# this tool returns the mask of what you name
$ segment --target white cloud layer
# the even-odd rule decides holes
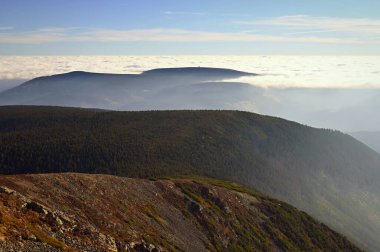
[[[264,87],[329,87],[380,88],[380,56],[375,56],[0,56],[0,80],[6,80],[29,79],[41,76],[80,70],[94,72],[117,73],[136,73],[155,68],[196,66],[228,68],[262,74],[262,76],[239,79],[241,81]]]

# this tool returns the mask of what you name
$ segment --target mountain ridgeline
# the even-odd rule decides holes
[[[380,249],[378,238],[380,234],[380,186],[378,182],[380,178],[380,155],[350,136],[336,131],[312,128],[282,119],[245,112],[231,111],[168,111],[118,112],[90,109],[26,106],[6,106],[0,108],[0,169],[3,174],[66,172],[101,173],[141,178],[166,176],[179,177],[199,175],[239,182],[266,194],[288,202],[298,207],[342,233],[368,250],[375,251]]]

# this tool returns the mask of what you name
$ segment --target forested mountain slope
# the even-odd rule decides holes
[[[144,177],[197,175],[208,176],[240,182],[271,196],[284,200],[302,209],[372,251],[380,250],[380,222],[380,186],[378,182],[380,178],[380,155],[348,135],[336,131],[316,129],[285,120],[245,112],[229,111],[183,111],[119,112],[51,107],[0,107],[0,165],[2,173],[10,174],[21,173],[61,172],[70,171],[92,173],[105,173],[133,177]]]

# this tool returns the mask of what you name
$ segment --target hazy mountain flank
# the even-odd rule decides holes
[[[17,87],[0,93],[0,105],[42,105],[65,106],[128,110],[165,109],[177,107],[177,109],[190,108],[196,108],[202,106],[202,102],[192,101],[193,95],[202,90],[203,85],[205,85],[209,82],[216,82],[236,78],[243,76],[251,76],[255,74],[226,69],[193,67],[183,68],[156,69],[137,74],[107,74],[83,72],[79,71],[56,75],[36,78],[26,82]],[[207,100],[202,98],[203,103]],[[182,105],[178,102],[182,100]]]
[[[210,179],[165,179],[153,180],[133,179],[104,175],[91,175],[67,173],[60,174],[0,176],[0,239],[0,251],[7,251],[79,251],[301,251],[361,251],[346,239],[323,224],[316,221],[306,214],[283,202],[265,197],[239,185]]]
[[[360,131],[362,132],[356,132],[348,133],[360,141],[364,143],[379,153],[380,153],[380,132]]]
[[[178,68],[154,69],[138,74],[109,74],[82,72],[80,71],[36,78],[26,82],[17,87],[0,92],[0,105],[42,105],[108,109],[115,110],[168,110],[191,109],[219,109],[240,110],[281,117],[317,127],[338,129],[349,132],[360,131],[364,129],[379,130],[380,115],[377,109],[380,95],[379,91],[375,89],[325,88],[264,88],[253,84],[259,75],[227,69],[200,67]],[[243,83],[248,77],[251,84]]]
[[[337,131],[316,129],[281,119],[244,112],[230,111],[187,111],[117,112],[68,108],[46,107],[11,106],[0,108],[0,170],[7,174],[61,172],[105,173],[131,177],[146,177],[201,175],[240,182],[265,194],[291,203],[344,234],[369,250],[376,251],[380,248],[378,238],[380,234],[379,210],[380,206],[380,155],[352,137]]]

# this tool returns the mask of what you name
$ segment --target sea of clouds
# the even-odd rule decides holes
[[[227,68],[260,74],[261,76],[241,78],[237,81],[249,83],[262,87],[280,87],[337,88],[380,88],[380,56],[0,56],[0,91],[17,85],[27,80],[37,77],[81,70],[82,71],[112,73],[139,73],[143,71],[156,68],[193,66]]]

